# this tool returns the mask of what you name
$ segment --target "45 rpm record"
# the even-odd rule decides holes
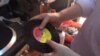
[[[39,27],[35,27],[33,30],[33,35],[35,39],[41,43],[46,43],[48,41],[46,40],[51,40],[52,37],[50,31],[46,28],[43,29],[45,30],[41,30]]]
[[[38,26],[41,24],[42,20],[32,20],[28,22],[27,22],[25,26],[25,34],[26,32],[25,36],[26,35],[28,39],[28,43],[32,49],[36,50],[43,53],[48,53],[53,51],[53,49],[47,44],[46,43],[47,40],[52,40],[58,43],[60,42],[60,40],[59,35],[54,26],[53,26],[49,23],[45,26],[44,30],[39,29]]]

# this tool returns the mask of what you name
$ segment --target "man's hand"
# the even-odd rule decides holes
[[[69,48],[61,44],[59,44],[53,41],[48,41],[47,44],[49,44],[54,50],[54,55],[52,56],[80,56],[80,55],[76,53]]]
[[[53,25],[58,27],[62,21],[72,19],[78,17],[82,15],[82,10],[80,6],[81,5],[76,4],[68,8],[66,8],[61,11],[57,13],[58,12],[52,13],[44,13],[36,16],[32,18],[31,19],[31,20],[35,19],[39,19],[43,20],[43,21],[40,26],[40,28],[44,28],[45,25],[49,22],[51,22]]]
[[[57,27],[59,26],[61,22],[60,21],[59,19],[60,17],[59,13],[44,13],[42,14],[41,14],[31,18],[31,20],[38,19],[43,20],[40,26],[40,27],[42,30],[49,21],[52,25],[53,25]]]

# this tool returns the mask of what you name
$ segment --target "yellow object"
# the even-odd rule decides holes
[[[43,33],[40,40],[41,43],[46,43],[48,41],[46,40],[51,40],[52,37],[51,34],[48,29],[45,28],[43,31]]]

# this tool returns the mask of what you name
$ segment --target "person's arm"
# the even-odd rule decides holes
[[[76,4],[72,6],[63,10],[59,12],[60,16],[59,20],[61,21],[73,19],[76,17],[82,16],[82,9],[79,4]]]
[[[73,18],[81,16],[85,17],[89,17],[88,16],[92,14],[90,13],[92,13],[94,9],[96,4],[96,0],[75,0],[75,4],[70,7],[63,10],[58,13],[61,15],[61,18],[59,19],[64,20],[73,19]]]
[[[56,25],[58,26],[61,22],[65,20],[68,20],[73,19],[80,16],[85,16],[85,17],[89,16],[92,12],[95,6],[95,0],[76,0],[74,5],[59,12],[51,13],[44,13],[42,14],[31,18],[31,20],[36,19],[42,19],[43,21],[40,26],[40,28],[44,28],[45,25],[49,22],[53,23],[53,25]],[[57,24],[58,24],[58,25],[57,25]]]
[[[76,4],[72,6],[63,10],[59,12],[51,13],[44,13],[31,18],[31,20],[36,19],[43,19],[43,21],[40,26],[41,28],[45,28],[44,27],[47,23],[48,21],[52,23],[52,24],[56,26],[60,25],[61,22],[65,20],[73,19],[74,18],[82,15],[82,14],[81,10],[82,11],[81,7],[77,4]]]

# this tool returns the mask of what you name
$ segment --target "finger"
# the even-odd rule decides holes
[[[40,26],[39,25],[40,29],[46,28],[45,27],[47,23],[48,23],[49,19],[48,17],[45,17]]]
[[[30,20],[39,19],[44,19],[42,18],[46,15],[45,14],[41,14],[36,16],[35,16],[30,19]]]
[[[65,40],[65,32],[63,30],[60,34],[59,32],[60,40],[60,44],[64,44]]]
[[[37,19],[41,19],[42,18],[41,15],[37,15],[37,16],[31,18],[29,21]]]
[[[55,50],[60,49],[58,48],[59,44],[51,40],[49,41],[47,41],[48,46],[49,45]]]

